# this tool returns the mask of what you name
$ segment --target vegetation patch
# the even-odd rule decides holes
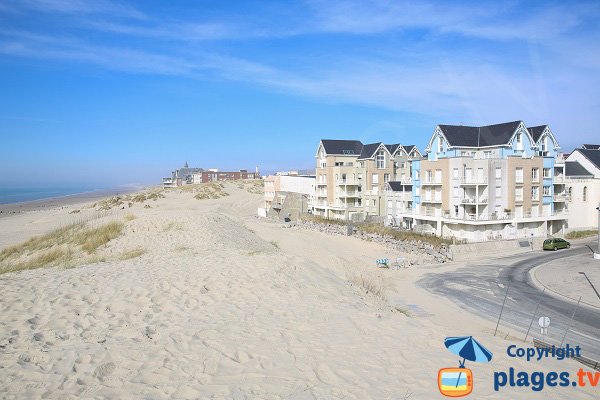
[[[356,286],[360,289],[366,292],[366,294],[370,294],[380,299],[381,300],[386,301],[387,299],[385,291],[385,286],[382,279],[369,274],[355,273],[349,273],[347,279],[352,286]]]
[[[96,261],[104,258],[95,254],[98,249],[120,235],[124,227],[123,222],[111,222],[95,227],[91,227],[85,222],[78,222],[55,230],[43,235],[34,237],[21,244],[9,247],[0,252],[0,274],[8,272],[45,267],[59,266],[70,267]]]
[[[369,223],[356,224],[358,231],[366,233],[372,233],[384,237],[389,237],[396,240],[409,241],[419,241],[431,244],[436,247],[452,244],[450,240],[431,235],[422,234],[411,231],[395,229],[381,224]]]
[[[135,203],[144,204],[149,201],[156,201],[161,198],[164,198],[163,189],[155,189],[153,190],[121,196],[116,196],[97,202],[92,206],[98,210],[105,211],[115,208],[122,208],[126,204],[131,208]]]
[[[193,192],[195,194],[194,198],[200,200],[213,199],[217,199],[222,197],[229,196],[229,193],[225,191],[225,186],[221,183],[211,182],[195,185]]]
[[[573,231],[566,234],[565,237],[568,239],[577,239],[590,237],[599,235],[598,234],[598,230],[583,230],[579,231]]]
[[[140,247],[124,252],[120,257],[119,256],[120,260],[127,260],[139,257],[146,253],[146,250]]]

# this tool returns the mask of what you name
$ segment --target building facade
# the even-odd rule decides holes
[[[421,154],[415,146],[387,145],[380,143],[364,144],[357,140],[334,140],[322,139],[317,149],[316,182],[314,213],[327,218],[345,220],[361,220],[368,216],[384,216],[384,189],[387,182],[395,181],[400,178],[409,183],[411,171],[410,163],[414,159],[420,158]]]
[[[261,178],[257,167],[255,172],[249,172],[246,170],[242,170],[230,172],[225,172],[215,169],[189,168],[187,161],[183,167],[172,172],[171,177],[163,178],[162,183],[164,188],[169,188],[192,184],[232,180],[249,179],[256,179]]]
[[[412,161],[412,203],[405,213],[392,212],[395,220],[418,231],[469,241],[478,241],[552,235],[563,231],[566,226],[566,216],[564,176],[564,160],[558,152],[560,148],[555,136],[547,126],[527,128],[521,120],[507,123],[478,127],[441,125],[437,126],[425,150],[427,158]]]
[[[568,231],[598,229],[598,210],[595,208],[600,206],[600,145],[583,145],[581,149],[574,150],[568,157],[566,161],[566,185],[567,189],[569,214],[568,223]]]

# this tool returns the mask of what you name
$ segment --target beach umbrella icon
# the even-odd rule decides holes
[[[460,362],[460,368],[464,368],[464,364],[466,360],[477,362],[489,362],[492,358],[493,354],[471,336],[465,336],[463,337],[447,337],[444,341],[445,346],[453,353],[463,358],[462,362]]]
[[[493,354],[471,336],[466,336],[462,337],[448,337],[443,341],[448,350],[457,355],[462,357],[462,361],[458,360],[460,364],[459,368],[465,368],[464,364],[466,360],[477,362],[487,362],[491,361]],[[462,373],[459,372],[458,378],[455,385],[458,386]]]

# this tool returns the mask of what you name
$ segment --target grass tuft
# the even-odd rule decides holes
[[[79,222],[55,230],[43,235],[32,238],[21,244],[9,247],[0,252],[0,274],[8,272],[51,266],[62,266],[67,267],[92,262],[103,257],[92,254],[101,246],[106,244],[120,235],[125,225],[121,222],[110,222],[95,228],[89,228],[85,222]]]
[[[125,216],[125,220],[127,221],[131,221],[137,218],[136,217],[134,214],[133,214],[128,214]]]
[[[385,285],[381,279],[373,276],[360,273],[350,273],[347,278],[350,283],[358,287],[363,290],[368,294],[370,294],[382,300],[388,300],[385,291]]]
[[[598,234],[598,230],[583,230],[579,231],[573,231],[566,234],[565,237],[568,239],[577,239],[595,236],[599,235]]]
[[[138,248],[127,251],[120,255],[119,259],[122,260],[127,260],[139,257],[146,253],[146,250],[140,247],[138,247]]]
[[[96,251],[99,247],[104,245],[120,235],[124,227],[124,224],[120,222],[110,222],[102,226],[81,232],[76,239],[76,243],[80,245],[83,250],[90,254]]]

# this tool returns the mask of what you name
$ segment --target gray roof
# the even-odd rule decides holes
[[[378,143],[373,143],[364,145],[360,154],[359,159],[367,159],[372,158],[374,154],[382,143],[380,142]]]
[[[600,169],[600,150],[584,149],[576,149],[575,151],[579,152],[583,155],[591,162],[595,165],[596,168]]]
[[[594,176],[578,162],[576,161],[566,161],[565,164],[565,172],[566,176]]]
[[[583,144],[582,147],[582,149],[595,150],[600,150],[600,145],[596,144]]]
[[[402,184],[402,182],[396,181],[389,181],[387,182],[391,190],[395,192],[402,191],[412,191],[412,185],[410,185]]]
[[[409,145],[407,146],[403,146],[403,147],[407,154],[410,154],[413,149],[417,147],[414,145]]]
[[[323,145],[327,154],[334,155],[358,155],[361,153],[363,146],[362,142],[355,140],[334,140],[324,139],[320,141]]]
[[[385,145],[385,146],[391,154],[395,154],[394,153],[400,146],[400,144],[393,144],[389,145]]]
[[[482,147],[500,145],[507,145],[521,121],[514,121],[499,124],[477,127],[449,125],[439,125],[450,145],[454,147]]]
[[[537,143],[545,129],[547,128],[547,125],[543,125],[539,126],[533,127],[528,127],[527,129],[531,135],[535,143]]]

